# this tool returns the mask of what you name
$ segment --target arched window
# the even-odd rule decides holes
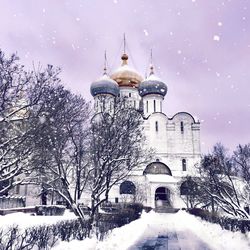
[[[184,124],[182,120],[180,124],[181,133],[183,134],[184,132]]]
[[[135,194],[136,192],[136,188],[133,182],[129,181],[125,181],[121,183],[120,188],[120,194]]]
[[[186,171],[187,169],[186,159],[182,159],[182,171]]]
[[[129,93],[129,97],[131,97],[131,93]]]
[[[158,125],[158,121],[156,121],[155,124],[155,129],[157,133],[159,128]]]
[[[154,100],[154,112],[156,112],[156,100]]]
[[[149,164],[146,168],[143,173],[144,175],[149,174],[161,174],[172,175],[170,168],[168,166],[161,162],[157,161],[158,162],[153,162]]]

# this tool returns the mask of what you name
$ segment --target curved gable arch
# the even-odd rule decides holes
[[[148,165],[147,166],[144,171],[143,174],[143,175],[150,174],[162,174],[171,175],[172,177],[172,173],[169,167],[165,164],[161,162],[153,162]]]
[[[186,112],[180,112],[176,113],[171,119],[170,117],[170,120],[174,120],[179,117],[182,116],[184,116],[189,117],[192,122],[193,123],[197,123],[195,120],[195,119],[190,113]]]

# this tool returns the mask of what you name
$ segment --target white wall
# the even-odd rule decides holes
[[[195,166],[200,160],[200,124],[195,122],[193,118],[190,114],[183,112],[176,114],[173,118],[169,118],[162,113],[154,113],[149,116],[147,120],[145,120],[144,125],[145,135],[147,139],[148,147],[155,149],[155,160],[158,159],[164,163],[169,167],[172,172],[173,176],[184,176],[188,174],[193,174]],[[186,165],[187,171],[182,171],[182,159],[186,159]],[[181,122],[183,122],[183,132],[181,129]],[[158,131],[156,131],[156,121],[158,125]]]
[[[141,98],[138,93],[138,90],[136,88],[128,87],[120,87],[120,95],[121,97],[125,97],[127,98],[127,102],[132,106],[130,107],[133,107],[137,109],[139,109],[139,106]]]
[[[144,116],[147,117],[151,114],[155,112],[162,112],[162,103],[164,99],[165,98],[161,95],[154,94],[150,94],[143,97],[143,98]]]

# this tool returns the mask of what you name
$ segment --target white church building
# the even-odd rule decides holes
[[[154,149],[154,160],[149,164],[135,170],[129,177],[129,178],[113,188],[110,193],[109,200],[115,202],[119,202],[128,199],[134,199],[141,202],[146,206],[154,208],[159,207],[167,207],[180,208],[185,206],[181,192],[181,187],[185,176],[192,176],[195,172],[195,166],[199,163],[201,158],[200,139],[200,124],[190,113],[184,112],[179,112],[169,118],[162,110],[163,102],[168,90],[166,84],[154,74],[154,68],[151,64],[149,77],[145,79],[135,70],[128,65],[128,55],[124,53],[121,58],[122,62],[121,66],[108,77],[105,70],[103,77],[91,84],[90,90],[95,102],[95,112],[101,112],[102,108],[102,102],[98,101],[104,96],[111,99],[119,96],[124,97],[137,109],[142,109],[143,129],[146,139],[146,147]]]

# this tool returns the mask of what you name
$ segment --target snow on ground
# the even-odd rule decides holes
[[[34,226],[45,225],[43,224],[49,225],[54,224],[58,222],[73,219],[77,217],[72,213],[67,210],[66,210],[63,216],[31,216],[30,214],[20,213],[22,212],[7,214],[9,215],[0,216],[0,229],[8,228],[13,226],[16,225],[20,228],[22,228],[22,229]]]
[[[143,213],[140,219],[132,222],[131,223],[120,228],[116,228],[112,232],[108,234],[104,241],[98,242],[95,237],[81,241],[61,242],[52,249],[59,250],[71,250],[75,249],[96,250],[117,250],[136,249],[136,246],[143,242],[158,236],[176,232],[179,246],[182,249],[190,249],[194,250],[203,248],[200,246],[206,246],[210,249],[217,250],[225,249],[230,250],[235,250],[237,249],[246,250],[250,249],[250,243],[246,236],[238,232],[231,232],[226,230],[222,230],[220,226],[203,221],[183,211],[180,211],[175,214],[158,214],[153,212],[147,213]]]

